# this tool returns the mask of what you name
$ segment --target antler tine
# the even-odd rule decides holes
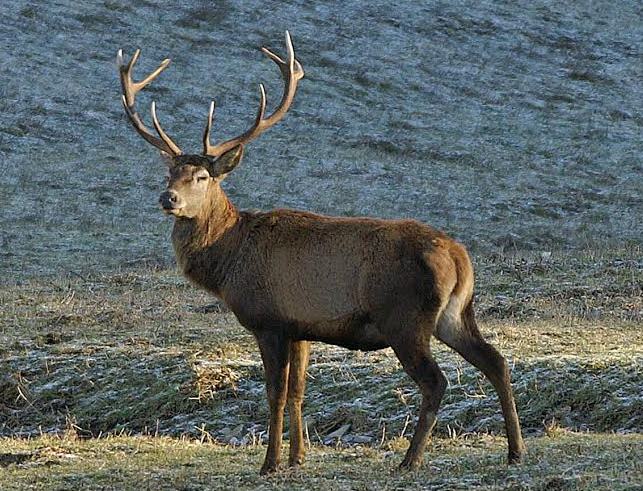
[[[298,60],[295,60],[293,44],[289,32],[286,30],[286,41],[288,60],[287,62],[264,46],[261,48],[262,52],[274,61],[279,67],[285,79],[288,73],[293,73],[297,81],[305,75],[302,67]]]
[[[293,100],[298,81],[304,76],[304,72],[300,63],[296,60],[293,46],[290,34],[286,31],[287,60],[284,61],[269,50],[263,47],[263,52],[267,54],[279,67],[282,72],[282,75],[286,83],[280,104],[272,114],[264,120],[267,127],[272,126],[284,116]]]
[[[260,47],[261,51],[268,56],[279,65],[285,64],[284,63],[284,61],[277,55],[265,47]]]
[[[257,114],[255,120],[255,126],[260,125],[263,119],[265,111],[266,105],[266,93],[264,85],[261,83],[259,84],[260,94],[260,102]]]
[[[180,155],[181,151],[174,141],[165,133],[161,126],[156,114],[156,103],[152,100],[151,109],[151,113],[154,127],[161,138],[166,145],[171,148],[171,149],[175,155]]]
[[[203,150],[204,155],[209,155],[212,147],[210,143],[210,136],[212,124],[213,117],[215,108],[215,101],[213,100],[210,105],[207,123],[206,128],[204,132],[203,138],[204,152]]]
[[[154,126],[160,138],[154,135],[144,124],[141,118],[135,108],[135,100],[137,93],[154,80],[170,63],[170,59],[166,59],[162,61],[159,67],[142,80],[138,82],[132,81],[132,71],[140,55],[140,49],[137,49],[129,62],[125,64],[122,50],[119,50],[117,56],[117,63],[122,89],[122,101],[127,115],[130,121],[138,133],[147,141],[162,151],[170,155],[176,156],[182,153],[180,149],[162,129],[155,114],[154,103],[152,110]]]
[[[285,37],[287,49],[288,61],[288,65],[290,72],[293,72],[294,68],[294,49],[289,31],[286,31]]]
[[[264,119],[266,100],[265,87],[260,83],[260,102],[258,112],[253,126],[241,135],[214,146],[209,144],[210,120],[206,128],[207,138],[204,134],[204,154],[210,156],[217,157],[234,147],[241,144],[246,144],[282,119],[292,103],[298,82],[305,75],[302,66],[296,59],[290,33],[286,31],[286,38],[287,60],[283,59],[265,47],[261,48],[264,53],[278,65],[285,83],[284,91],[279,105],[272,114]]]

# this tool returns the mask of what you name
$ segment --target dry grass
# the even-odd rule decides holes
[[[312,450],[307,473],[289,473],[264,481],[254,477],[263,451],[267,416],[261,362],[252,338],[217,301],[185,283],[174,270],[135,268],[117,273],[31,280],[9,285],[0,292],[0,432],[10,438],[1,441],[4,463],[0,485],[4,490],[18,477],[34,488],[46,472],[50,487],[127,487],[137,473],[152,487],[217,488],[230,483],[248,488],[332,487],[331,476],[336,475],[339,488],[368,488],[376,475],[390,488],[425,485],[472,489],[564,489],[627,488],[637,467],[617,457],[622,448],[640,452],[640,437],[622,435],[643,430],[641,311],[642,274],[638,248],[626,250],[544,255],[502,255],[478,258],[478,309],[484,334],[506,354],[511,363],[521,419],[532,448],[529,465],[515,471],[504,466],[502,428],[496,395],[480,374],[443,346],[436,345],[436,355],[449,381],[429,465],[418,475],[390,477],[389,472],[408,442],[420,396],[389,349],[365,354],[319,344],[313,349],[304,411]],[[207,442],[245,446],[235,450]],[[124,433],[146,438],[113,438]],[[64,436],[61,441],[39,434]],[[341,438],[329,438],[339,428]],[[111,438],[82,440],[103,435]]]
[[[564,9],[524,1],[518,10],[489,0],[462,5],[377,2],[260,2],[277,19],[298,19],[294,40],[308,74],[291,116],[257,142],[225,186],[240,208],[286,206],[333,214],[417,218],[448,231],[479,253],[477,308],[486,334],[511,360],[520,411],[531,451],[527,465],[506,469],[497,401],[486,380],[446,349],[435,348],[450,381],[430,461],[420,473],[398,476],[389,474],[407,443],[418,401],[417,391],[389,350],[364,355],[326,346],[314,346],[305,410],[312,449],[306,472],[287,472],[270,479],[257,479],[266,419],[262,369],[253,340],[217,302],[186,284],[169,266],[172,255],[167,238],[169,222],[160,217],[156,203],[162,187],[162,165],[124,121],[112,59],[117,49],[144,46],[143,66],[170,55],[176,64],[154,88],[166,105],[167,124],[179,142],[194,142],[194,123],[214,93],[223,138],[244,128],[243,115],[256,106],[254,83],[265,79],[269,94],[279,95],[278,78],[254,47],[280,40],[285,26],[257,14],[259,2],[210,2],[205,10],[180,1],[158,10],[157,2],[40,2],[37,8],[19,0],[4,0],[0,37],[6,46],[0,89],[0,153],[3,163],[0,223],[0,323],[0,435],[0,488],[317,489],[641,489],[641,436],[642,427],[642,298],[640,158],[639,63],[632,48],[639,39],[638,2],[577,2]],[[340,428],[345,433],[330,446],[317,445]],[[239,449],[213,443],[247,444]]]
[[[432,441],[427,463],[418,472],[397,473],[394,466],[402,457],[401,448],[377,448],[360,446],[345,448],[314,446],[309,451],[308,461],[302,470],[288,470],[271,477],[259,477],[257,472],[264,450],[257,446],[241,449],[184,439],[120,436],[88,440],[73,438],[0,439],[0,486],[4,489],[191,489],[268,489],[365,490],[369,489],[532,490],[611,490],[640,489],[642,481],[643,440],[640,435],[578,434],[565,432],[552,437],[528,438],[529,458],[524,465],[506,467],[504,444],[500,438],[485,436],[457,440],[437,439]]]

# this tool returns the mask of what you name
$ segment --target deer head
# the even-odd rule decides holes
[[[285,83],[282,99],[273,113],[265,118],[266,96],[264,85],[259,83],[260,97],[259,107],[253,125],[242,134],[216,145],[209,143],[215,106],[215,101],[211,102],[206,126],[203,136],[203,154],[183,154],[182,150],[162,128],[156,113],[156,103],[152,102],[151,113],[155,134],[145,126],[135,107],[136,94],[154,80],[170,63],[169,59],[163,60],[159,67],[138,83],[132,80],[132,70],[140,55],[140,49],[136,51],[128,63],[124,62],[122,50],[118,51],[117,60],[122,88],[122,102],[126,113],[135,130],[148,142],[160,150],[169,166],[169,175],[167,188],[160,196],[160,203],[164,211],[177,217],[194,218],[206,208],[206,204],[227,202],[219,183],[240,163],[243,153],[243,146],[255,138],[282,119],[292,103],[297,87],[297,83],[304,75],[303,66],[296,60],[290,34],[286,31],[287,58],[285,61],[267,48],[261,48],[264,53],[278,65]]]

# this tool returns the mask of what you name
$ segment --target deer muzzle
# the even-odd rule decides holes
[[[168,189],[161,194],[159,198],[159,203],[163,210],[168,213],[171,213],[176,211],[183,207],[183,201],[177,192],[171,189]]]

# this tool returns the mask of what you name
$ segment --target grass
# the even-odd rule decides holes
[[[265,44],[283,54],[283,29],[290,28],[306,73],[288,117],[249,147],[243,164],[225,181],[232,201],[241,208],[293,207],[331,214],[417,218],[455,235],[477,252],[492,253],[495,249],[545,251],[641,242],[640,156],[639,67],[637,54],[639,1],[577,3],[563,10],[533,2],[514,9],[493,1],[473,2],[464,8],[444,2],[421,6],[415,2],[381,3],[364,8],[361,1],[319,6],[316,2],[268,2],[265,7],[284,23],[267,23],[252,2],[174,3],[161,10],[148,0],[88,2],[42,2],[35,8],[20,0],[6,0],[0,39],[8,46],[0,91],[0,151],[3,167],[0,197],[6,204],[0,216],[0,276],[13,279],[87,269],[109,273],[133,257],[150,256],[169,265],[172,254],[167,238],[171,221],[161,218],[157,204],[165,170],[154,151],[131,130],[121,107],[113,57],[120,47],[130,54],[141,46],[140,74],[168,56],[174,65],[140,95],[140,112],[150,126],[147,110],[152,97],[163,106],[164,124],[186,151],[193,151],[210,98],[217,99],[218,139],[243,132],[257,105],[256,83],[266,82],[269,106],[277,104],[282,85],[276,69],[256,49]],[[286,22],[297,18],[297,29]],[[338,30],[337,19],[348,21]]]
[[[450,489],[626,489],[641,484],[639,461],[643,423],[640,322],[642,317],[640,249],[498,255],[477,257],[478,285],[477,308],[484,333],[510,360],[521,421],[530,446],[529,462],[522,467],[506,468],[502,422],[495,393],[481,374],[437,342],[434,352],[449,381],[427,464],[418,474],[391,475],[409,441],[420,396],[390,350],[363,354],[317,343],[313,349],[304,411],[311,451],[306,471],[290,471],[267,480],[255,477],[264,449],[267,415],[261,362],[252,338],[217,300],[185,283],[175,271],[135,264],[118,272],[17,281],[0,291],[0,434],[0,488],[126,488],[137,483],[149,487],[192,489],[226,487],[253,488],[370,488],[378,481],[383,489],[423,486]],[[328,436],[346,426],[341,439]]]
[[[220,2],[205,9],[178,4],[159,10],[154,1],[40,2],[37,9],[7,0],[0,37],[7,46],[0,93],[0,154],[3,160],[0,230],[0,489],[244,488],[359,489],[640,489],[643,365],[640,163],[639,66],[634,47],[638,38],[638,2],[591,2],[560,9],[526,2],[518,10],[499,2],[475,2],[465,6],[348,2],[264,2],[273,19],[297,19],[297,26],[269,23],[252,2]],[[141,99],[142,108],[159,97],[172,135],[193,149],[196,126],[211,97],[217,98],[217,135],[224,139],[242,130],[256,103],[255,83],[265,81],[273,104],[280,91],[278,75],[255,49],[264,43],[280,51],[284,28],[290,28],[307,74],[288,118],[253,144],[244,163],[225,184],[240,208],[295,207],[331,214],[419,218],[464,240],[477,257],[477,311],[485,334],[509,358],[530,456],[525,466],[507,468],[497,401],[487,381],[447,349],[436,344],[435,353],[450,382],[427,464],[418,474],[391,474],[407,444],[418,402],[417,391],[389,350],[364,355],[317,344],[312,355],[305,410],[311,452],[306,471],[287,472],[265,480],[256,476],[264,449],[267,415],[261,364],[253,339],[217,301],[186,284],[170,267],[169,222],[161,218],[156,204],[164,170],[149,147],[127,126],[120,104],[112,57],[118,49],[144,48],[140,73],[167,55],[175,65]]]
[[[223,489],[306,489],[329,490],[356,489],[468,489],[559,490],[640,489],[643,457],[643,437],[638,435],[584,434],[562,432],[555,435],[527,439],[530,455],[524,465],[508,467],[505,462],[504,442],[498,437],[480,436],[463,439],[433,439],[426,464],[418,471],[399,474],[394,466],[402,458],[402,449],[394,445],[375,447],[356,446],[335,448],[315,445],[309,450],[308,461],[303,469],[285,471],[273,476],[259,477],[257,471],[263,456],[263,447],[236,448],[186,439],[121,436],[84,440],[72,437],[40,437],[32,439],[0,439],[0,481],[3,489]]]

